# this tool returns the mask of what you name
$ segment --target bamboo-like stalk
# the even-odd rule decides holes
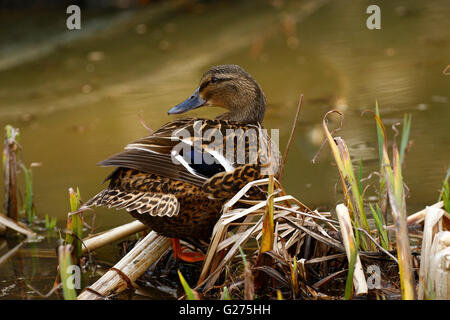
[[[367,294],[368,290],[367,284],[362,266],[355,242],[355,241],[350,215],[346,206],[342,204],[336,206],[336,211],[340,226],[342,238],[349,263],[350,264],[354,258],[351,258],[356,256],[356,260],[354,260],[353,283],[355,290],[355,295],[360,295]]]
[[[140,242],[115,265],[114,269],[120,270],[131,282],[132,284],[168,249],[171,243],[169,239],[159,235],[156,232],[152,231],[146,236]],[[127,288],[128,285],[126,280],[115,270],[110,270],[106,273],[92,285],[89,288],[101,295],[100,296],[93,292],[85,289],[78,297],[79,300],[94,300],[114,294],[118,294]]]
[[[136,219],[135,221],[129,223],[112,229],[102,233],[94,235],[90,237],[83,240],[83,253],[97,249],[106,245],[113,242],[131,235],[135,233],[143,231],[149,228],[148,227]]]

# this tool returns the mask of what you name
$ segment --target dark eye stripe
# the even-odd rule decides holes
[[[199,88],[199,91],[201,91],[205,88],[210,84],[213,83],[217,83],[231,80],[234,78],[215,78],[215,81],[213,81],[209,80],[201,84]]]

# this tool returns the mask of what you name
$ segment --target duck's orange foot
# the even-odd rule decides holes
[[[179,260],[177,259],[183,260],[183,261],[192,263],[202,261],[205,259],[205,255],[199,252],[192,252],[194,251],[187,252],[182,248],[180,242],[178,238],[172,238],[172,242],[173,252],[175,260]]]

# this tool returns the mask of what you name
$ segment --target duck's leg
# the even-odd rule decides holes
[[[172,238],[172,244],[174,257],[177,261],[179,259],[190,263],[202,261],[205,259],[205,255],[201,253],[197,252],[184,252],[183,248],[181,246],[180,242],[178,238]]]

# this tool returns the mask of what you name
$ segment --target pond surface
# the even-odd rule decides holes
[[[365,176],[378,169],[375,123],[369,115],[361,115],[364,110],[373,110],[377,99],[391,140],[393,136],[391,125],[402,120],[404,113],[412,114],[411,138],[414,142],[407,155],[404,174],[410,193],[407,203],[409,214],[437,201],[441,184],[449,164],[450,77],[442,72],[450,62],[450,1],[388,1],[381,8],[381,30],[369,30],[366,26],[368,1],[360,1],[349,6],[346,1],[215,1],[186,6],[169,1],[134,10],[115,10],[83,9],[82,30],[72,31],[65,30],[65,10],[4,12],[0,16],[0,127],[10,124],[20,129],[20,139],[25,165],[38,161],[42,165],[32,169],[37,214],[41,219],[47,214],[58,219],[60,227],[64,226],[68,210],[68,187],[79,187],[84,201],[102,189],[101,183],[111,169],[97,167],[96,163],[121,150],[128,143],[146,135],[147,131],[140,123],[140,116],[154,130],[175,117],[167,115],[167,110],[189,96],[196,88],[202,73],[214,65],[229,63],[241,65],[260,83],[267,97],[268,105],[264,125],[268,128],[279,128],[281,151],[286,146],[300,93],[304,94],[303,109],[282,182],[287,192],[311,207],[326,210],[333,208],[343,196],[335,191],[339,181],[328,147],[322,151],[316,164],[311,163],[323,140],[322,119],[327,111],[337,109],[344,113],[344,128],[337,133],[344,138],[356,163],[363,159]],[[20,253],[0,264],[0,298],[29,297],[26,289],[19,293],[14,273],[18,262],[26,264],[22,279],[44,278],[37,287],[43,292],[51,289],[56,271],[54,254],[39,260],[39,266],[32,262],[30,251],[54,252],[57,236],[43,244],[26,244],[19,248]],[[133,220],[126,212],[97,209],[96,232]],[[221,110],[204,108],[191,111],[188,116],[215,117]],[[0,256],[18,245],[0,241]],[[115,258],[112,248],[103,250],[104,258],[114,264]],[[333,117],[332,127],[338,125],[337,117]]]

